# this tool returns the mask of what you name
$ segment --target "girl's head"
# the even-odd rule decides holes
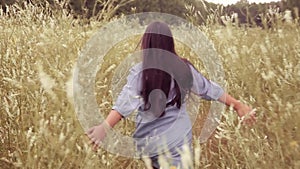
[[[167,24],[166,24],[162,22],[154,22],[147,26],[145,33],[142,38],[141,47],[143,49],[156,48],[171,52],[175,54],[174,40],[170,29]]]
[[[141,48],[143,51],[143,61],[142,84],[142,88],[141,95],[144,100],[145,105],[144,110],[153,113],[158,117],[163,115],[165,108],[171,105],[176,105],[179,109],[184,100],[185,96],[191,88],[193,80],[191,72],[188,65],[188,61],[181,58],[176,54],[175,49],[174,40],[170,29],[167,24],[160,22],[153,22],[147,27],[145,32],[141,40]],[[173,96],[171,101],[167,102],[167,98],[168,99],[172,81],[174,81],[174,85],[175,95]]]

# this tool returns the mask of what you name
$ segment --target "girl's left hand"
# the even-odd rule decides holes
[[[90,140],[90,144],[94,145],[93,146],[93,150],[96,151],[99,146],[104,139],[107,133],[109,128],[108,129],[107,123],[106,125],[104,121],[103,123],[97,126],[91,127],[86,133],[86,134],[89,138]]]

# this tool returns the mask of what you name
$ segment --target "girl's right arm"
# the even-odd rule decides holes
[[[192,92],[198,95],[207,100],[217,100],[227,105],[228,106],[233,106],[239,116],[240,117],[244,117],[244,122],[247,123],[253,123],[256,119],[255,114],[255,110],[253,110],[248,106],[240,102],[233,97],[226,93],[222,88],[222,87],[215,83],[207,79],[192,66],[190,66],[193,76],[193,83]]]
[[[233,107],[239,116],[240,117],[244,117],[244,122],[247,124],[251,124],[255,122],[256,121],[255,110],[248,106],[240,102],[233,97],[227,93],[224,92],[223,95],[217,100],[227,105],[228,106],[233,106]]]

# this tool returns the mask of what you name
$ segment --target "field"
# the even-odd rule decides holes
[[[10,15],[0,14],[0,37],[1,41],[0,50],[0,90],[1,96],[0,117],[0,168],[114,168],[146,168],[142,161],[118,156],[102,150],[93,152],[76,117],[72,102],[72,72],[79,53],[87,41],[105,22],[92,21],[88,24],[81,20],[76,20],[62,12],[47,13],[33,7],[23,10],[12,8],[14,14]],[[194,147],[195,151],[194,168],[241,168],[245,169],[286,168],[300,168],[300,113],[300,28],[295,24],[288,25],[278,25],[272,29],[225,27],[213,25],[199,27],[213,42],[222,60],[226,77],[227,91],[235,97],[257,109],[258,121],[254,126],[248,126],[240,125],[236,113],[229,108],[225,111],[220,125],[213,136],[204,144],[197,143],[203,120],[209,109],[210,103],[203,101],[202,108],[194,128]],[[115,70],[110,65],[117,65],[126,55],[125,49],[129,52],[135,49],[139,37],[135,37],[122,42],[109,52],[98,75],[101,79],[96,82],[97,98],[101,112],[106,112],[110,110],[112,101],[109,90],[111,79]],[[179,45],[177,52],[182,56],[189,58],[199,69],[203,68],[196,58],[188,55],[188,48]],[[133,125],[124,119],[116,128],[124,133],[129,135],[133,130]]]

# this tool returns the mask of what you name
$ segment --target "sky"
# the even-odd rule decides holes
[[[233,4],[239,1],[240,0],[207,0],[205,1],[216,3],[225,5],[232,4]],[[270,2],[275,1],[281,1],[279,0],[247,0],[251,3],[253,2],[258,3]]]

